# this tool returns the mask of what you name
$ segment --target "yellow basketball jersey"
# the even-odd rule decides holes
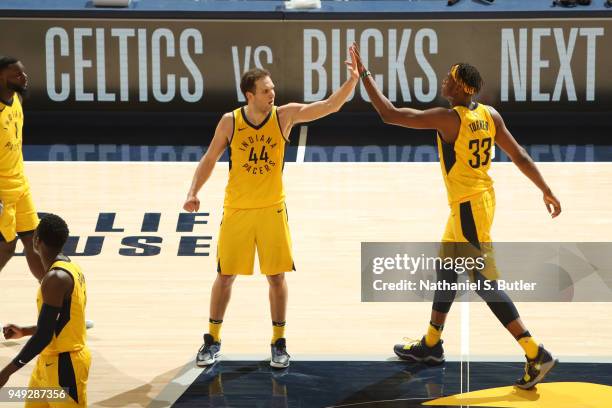
[[[10,105],[0,101],[0,177],[11,177],[23,175],[22,137],[22,133],[24,118],[22,107],[19,97],[16,93]]]
[[[454,144],[447,143],[437,134],[438,150],[442,172],[447,191],[449,203],[461,201],[466,198],[488,190],[492,188],[493,182],[488,173],[492,159],[495,140],[496,129],[488,107],[482,104],[477,104],[475,108],[471,110],[463,106],[457,106],[453,108],[462,120],[458,136]]]
[[[269,114],[260,125],[256,126],[248,121],[243,107],[233,111],[234,127],[232,136],[229,146],[229,178],[225,195],[224,207],[245,209],[252,208],[261,208],[275,205],[284,201],[285,195],[282,178],[286,140],[282,132],[277,114],[277,107],[273,107]]]
[[[51,342],[42,352],[43,355],[51,355],[66,352],[80,351],[84,348],[86,335],[85,317],[86,295],[86,286],[85,279],[80,267],[73,262],[57,260],[51,265],[50,270],[55,269],[61,269],[71,274],[74,282],[74,287],[69,301],[65,301]],[[37,298],[37,302],[39,313],[43,303],[42,291],[39,287]]]

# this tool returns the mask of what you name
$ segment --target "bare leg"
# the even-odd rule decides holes
[[[516,338],[522,334],[527,331],[527,330],[522,321],[520,317],[512,321],[505,326],[510,333],[511,333],[514,338]]]
[[[223,320],[231,295],[231,291],[233,283],[237,275],[222,275],[219,272],[211,290],[210,313],[210,319],[217,320]]]
[[[271,317],[273,322],[284,322],[286,319],[286,314],[288,294],[288,287],[286,282],[284,272],[276,275],[268,275],[267,279],[269,283],[269,294]]]
[[[42,264],[39,256],[34,252],[33,247],[33,234],[29,234],[20,238],[24,246],[24,250],[26,259],[31,272],[37,280],[37,281],[41,281],[46,273]]]
[[[445,324],[446,316],[447,318],[447,313],[443,313],[432,309],[431,316],[431,322],[432,322],[437,325],[441,326]]]

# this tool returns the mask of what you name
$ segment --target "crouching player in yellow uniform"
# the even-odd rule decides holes
[[[66,391],[67,397],[60,401],[48,401],[43,398],[25,402],[26,408],[59,407],[87,407],[86,387],[91,359],[90,353],[85,343],[86,331],[84,315],[86,302],[86,287],[84,275],[79,267],[61,252],[69,234],[68,227],[63,219],[56,215],[50,214],[43,218],[34,233],[33,246],[47,272],[42,279],[37,297],[37,303],[39,314],[37,326],[22,327],[10,323],[3,328],[5,339],[16,339],[26,336],[32,336],[15,359],[0,372],[0,388],[5,385],[11,375],[34,358],[39,355],[30,380],[29,389],[41,391],[61,387]]]

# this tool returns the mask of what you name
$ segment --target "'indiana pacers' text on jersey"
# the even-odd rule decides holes
[[[67,352],[73,352],[82,350],[85,346],[86,330],[85,321],[86,289],[85,278],[79,266],[73,262],[60,260],[56,260],[49,269],[60,269],[65,271],[72,276],[74,283],[74,287],[69,300],[64,300],[60,314],[53,337],[49,345],[42,351],[41,355],[52,355]],[[41,289],[39,287],[37,298],[37,303],[39,314],[42,307],[43,301]]]
[[[285,147],[286,141],[282,132],[277,114],[277,107],[273,107],[269,114],[260,125],[256,126],[247,120],[244,107],[233,111],[234,123],[233,135],[229,147],[229,178],[226,190],[224,207],[245,209],[252,208],[261,208],[275,205],[284,201],[285,195],[282,180]]]
[[[477,104],[475,108],[471,110],[464,106],[457,106],[453,108],[460,117],[461,124],[458,136],[454,144],[446,143],[438,133],[438,149],[442,173],[446,187],[449,203],[454,203],[488,190],[492,188],[493,182],[488,173],[492,159],[495,140],[496,129],[488,107],[482,104]]]
[[[16,93],[11,103],[0,101],[0,177],[10,177],[21,176],[23,172],[22,139],[22,133],[24,118],[22,107],[19,97]]]

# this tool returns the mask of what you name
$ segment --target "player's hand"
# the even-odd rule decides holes
[[[196,196],[188,195],[186,200],[183,206],[184,211],[193,212],[198,211],[200,207],[200,201]]]
[[[367,70],[365,66],[363,65],[359,51],[358,45],[355,41],[350,48],[350,52],[352,57],[354,56],[354,60],[356,64],[359,75],[360,74]]]
[[[350,74],[352,78],[358,80],[360,71],[358,70],[356,56],[352,49],[353,49],[354,45],[350,46],[352,47],[349,47],[349,52],[351,60],[349,61],[345,61],[346,64]]]
[[[19,326],[12,324],[7,324],[7,325],[3,327],[3,334],[6,340],[10,339],[12,340],[21,338],[25,336],[24,329],[20,326]]]
[[[561,212],[561,208],[560,201],[555,197],[553,193],[549,191],[544,193],[543,198],[546,207],[552,218],[554,218],[558,216]]]

